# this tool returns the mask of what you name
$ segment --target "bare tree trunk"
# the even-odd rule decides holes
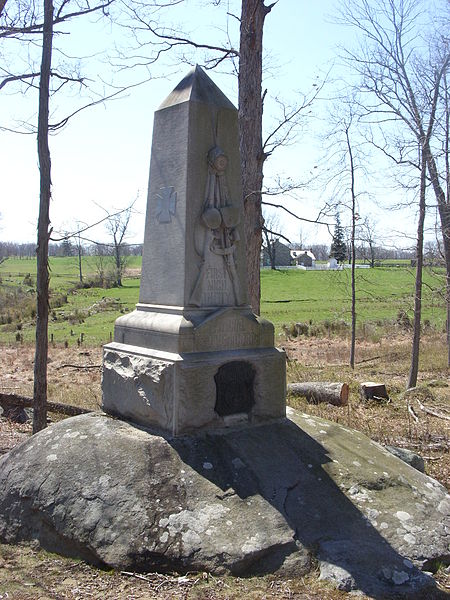
[[[39,96],[38,133],[38,154],[40,174],[40,198],[37,245],[37,278],[36,283],[37,297],[36,341],[34,370],[33,417],[33,434],[46,427],[47,413],[46,405],[47,397],[48,324],[49,302],[49,274],[48,267],[49,219],[49,209],[51,194],[51,162],[48,141],[49,119],[49,86],[51,71],[53,31],[53,0],[44,0],[44,18],[42,56],[40,76]]]
[[[266,242],[266,249],[270,264],[272,270],[276,270],[275,259],[275,252],[276,252],[274,243],[271,243],[271,240],[269,239],[269,235],[266,228],[263,228],[264,238],[265,236]]]
[[[446,76],[450,63],[448,40],[439,26],[433,33],[429,46],[430,54],[426,55],[420,41],[416,44],[413,38],[421,41],[422,23],[413,7],[415,2],[384,2],[382,11],[373,10],[374,4],[365,0],[344,3],[343,16],[345,21],[359,29],[365,39],[361,46],[362,52],[356,55],[348,54],[349,60],[363,78],[364,92],[375,95],[375,103],[367,104],[368,114],[380,114],[379,126],[390,122],[391,118],[403,121],[406,127],[420,143],[423,161],[427,164],[431,181],[436,197],[440,215],[446,265],[446,284],[447,316],[450,317],[450,217],[448,139],[450,118],[449,97]],[[439,173],[433,149],[430,145],[433,138],[439,143],[443,143],[445,174]],[[436,131],[436,115],[438,110],[442,129]],[[447,319],[447,339],[450,344],[450,319]],[[446,180],[446,191],[442,189],[439,176]],[[443,101],[444,115],[440,114]],[[450,366],[450,349],[448,359]]]
[[[79,274],[79,278],[81,284],[83,282],[82,265],[82,250],[80,236],[78,236],[78,254]]]
[[[369,242],[370,256],[370,264],[371,268],[374,268],[375,266],[375,251],[374,246],[372,242]]]
[[[114,257],[116,269],[116,285],[119,287],[123,286],[122,285],[122,273],[121,264],[120,247],[118,243],[117,242],[116,238],[114,238]]]
[[[448,366],[450,366],[450,198],[447,197],[439,182],[439,178],[436,163],[430,152],[428,152],[426,159],[432,185],[437,201],[440,218],[446,268],[446,298],[447,318],[446,329],[448,349]]]
[[[411,363],[407,386],[408,389],[416,386],[417,382],[419,361],[420,343],[421,315],[422,285],[423,255],[423,242],[424,232],[425,210],[426,176],[426,170],[427,166],[424,152],[422,149],[421,164],[420,187],[419,210],[419,215],[417,231],[416,264],[415,291],[413,333]]]
[[[262,147],[262,121],[263,107],[262,84],[262,43],[264,22],[273,5],[266,6],[263,0],[242,0],[240,35],[239,82],[239,120],[243,191],[247,253],[248,284],[250,301],[253,310],[256,314],[260,314],[260,257],[263,221],[261,205],[261,194],[263,179],[263,164],[265,158]]]
[[[355,269],[355,263],[356,259],[355,250],[355,225],[354,198],[353,196],[352,205],[353,206],[352,213],[352,227],[351,250],[351,322],[351,337],[350,360],[350,366],[354,370],[355,362],[356,328],[356,292]]]
[[[351,188],[351,206],[352,224],[350,244],[351,274],[351,320],[352,318],[351,330],[350,366],[354,370],[355,360],[356,323],[356,294],[355,271],[355,261],[356,257],[355,248],[356,210],[355,177],[355,168],[352,147],[350,140],[349,127],[346,127],[346,139],[350,162]]]
[[[450,238],[450,154],[450,106],[449,89],[445,72],[443,77],[444,85],[445,121],[445,139],[444,144],[446,193],[442,198],[445,202],[442,208],[443,213],[447,212],[447,214],[441,214],[441,222],[444,240],[444,248],[446,263],[446,300],[447,314],[446,321],[447,353],[448,367],[450,367]],[[446,240],[447,239],[447,246],[445,246]]]

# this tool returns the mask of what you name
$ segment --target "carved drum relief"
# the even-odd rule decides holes
[[[240,237],[237,228],[239,221],[239,207],[232,204],[229,196],[226,178],[226,171],[228,164],[228,159],[220,147],[215,146],[207,153],[208,171],[203,209],[195,230],[195,248],[202,260],[200,267],[200,271],[190,298],[190,304],[201,307],[206,306],[228,306],[239,305],[243,304],[236,266],[235,250]]]

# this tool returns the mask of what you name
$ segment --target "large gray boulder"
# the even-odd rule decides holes
[[[228,474],[211,454],[208,442],[191,438],[183,441],[167,439],[102,414],[90,414],[65,420],[41,432],[15,448],[0,463],[0,538],[5,541],[35,540],[43,547],[66,555],[79,556],[95,564],[137,570],[206,570],[216,573],[231,572],[237,574],[286,568],[307,569],[309,558],[306,552],[298,552],[293,531],[281,514],[260,495],[254,494],[242,498],[231,488],[233,469],[243,465],[236,454],[227,462]],[[218,484],[210,474],[212,470],[220,471],[223,481]],[[187,452],[196,460],[192,465],[183,455]]]
[[[416,469],[423,473],[425,472],[425,463],[423,458],[419,455],[405,448],[398,447],[394,446],[386,445],[385,448],[390,452],[402,460]]]
[[[101,414],[82,415],[57,423],[18,446],[0,460],[0,538],[4,541],[36,540],[42,547],[114,567],[139,570],[205,570],[215,573],[245,574],[274,572],[300,575],[309,569],[312,555],[319,561],[321,577],[334,581],[341,589],[360,590],[377,598],[422,596],[434,580],[419,569],[431,570],[439,562],[449,560],[448,540],[450,497],[439,483],[406,464],[363,435],[335,423],[289,410],[289,419],[256,427],[231,429],[175,438],[159,435]]]

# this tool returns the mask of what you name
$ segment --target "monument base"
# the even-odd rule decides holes
[[[103,389],[103,411],[145,426],[156,426],[175,435],[198,429],[227,427],[239,423],[255,424],[285,417],[285,395],[286,391],[285,356],[283,352],[274,348],[263,348],[177,354],[114,342],[104,346]]]

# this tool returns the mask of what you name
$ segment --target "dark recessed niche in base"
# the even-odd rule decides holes
[[[215,410],[218,415],[222,417],[242,413],[248,413],[254,405],[254,387],[255,371],[253,367],[250,363],[243,361],[232,361],[221,366],[215,376],[216,390],[216,399]]]

